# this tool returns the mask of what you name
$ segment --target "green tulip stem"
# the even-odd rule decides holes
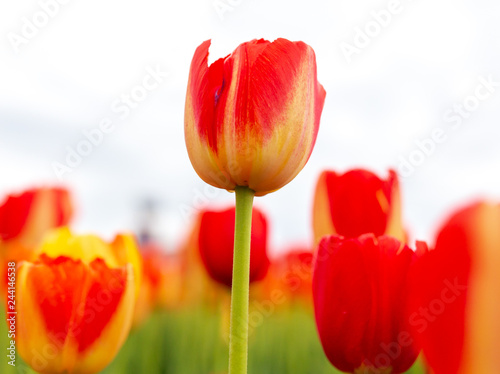
[[[233,268],[231,299],[230,330],[229,349],[229,374],[247,374],[248,349],[248,329],[249,307],[249,285],[251,230],[253,200],[255,192],[247,187],[236,187],[235,191],[236,199],[235,226]]]

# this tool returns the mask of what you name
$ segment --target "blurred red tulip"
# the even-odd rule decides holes
[[[436,239],[435,248],[417,262],[413,274],[414,286],[413,290],[414,300],[412,307],[413,313],[411,321],[422,346],[427,361],[435,374],[500,373],[500,357],[498,350],[500,341],[500,206],[484,203],[475,203],[453,214],[441,229]]]
[[[301,302],[306,305],[312,305],[312,274],[313,252],[306,248],[294,248],[271,260],[269,270],[264,282],[264,286],[260,298],[271,300],[273,298],[272,293],[279,289],[283,294],[285,300],[289,302],[285,305],[289,305],[294,302]]]
[[[313,276],[313,294],[316,322],[321,342],[326,355],[332,364],[341,371],[361,373],[402,373],[409,369],[418,356],[419,350],[414,344],[406,306],[409,284],[407,275],[411,264],[417,255],[409,248],[396,239],[386,236],[376,237],[372,234],[366,234],[358,238],[348,239],[336,235],[323,238],[316,253]],[[426,252],[426,243],[417,243],[420,251]]]
[[[142,247],[141,253],[142,253],[144,268],[143,276],[144,280],[144,287],[148,288],[149,299],[148,302],[153,310],[155,308],[170,309],[180,307],[182,279],[182,271],[180,257],[176,254],[167,254],[160,246],[150,243]]]
[[[199,247],[201,258],[209,275],[216,281],[231,288],[232,280],[235,214],[235,207],[221,211],[205,211],[202,215],[200,226],[199,239]],[[254,207],[252,218],[251,250],[250,255],[250,282],[261,280],[265,276],[269,266],[269,261],[267,253],[267,220],[263,213]]]
[[[309,159],[315,143],[326,92],[317,80],[315,55],[313,49],[303,42],[291,42],[285,39],[278,39],[272,42],[260,39],[240,44],[233,53],[208,65],[208,58],[210,41],[205,41],[196,50],[191,63],[185,109],[185,139],[189,156],[195,170],[205,182],[219,188],[234,190],[236,186],[247,186],[259,196],[275,191],[290,182],[300,171]]]
[[[18,239],[26,245],[36,245],[40,241],[42,237],[49,229],[67,224],[71,218],[72,212],[72,206],[68,191],[61,188],[42,188],[28,190],[20,194],[15,194],[9,195],[0,207],[0,239],[5,242],[14,239]]]
[[[406,237],[401,220],[401,207],[399,185],[396,173],[390,169],[387,180],[381,179],[370,171],[361,169],[355,169],[340,175],[333,171],[326,171],[322,172],[317,182],[313,209],[313,227],[316,245],[324,235],[338,234],[348,238],[354,238],[367,233],[372,233],[376,236],[387,235],[392,236],[402,241],[406,241]]]

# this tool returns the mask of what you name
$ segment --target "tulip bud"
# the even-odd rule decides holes
[[[349,238],[354,238],[367,233],[372,233],[376,236],[387,235],[392,236],[404,242],[406,237],[401,220],[401,205],[398,179],[396,173],[390,169],[388,178],[384,180],[367,170],[355,169],[343,174],[338,174],[333,171],[325,171],[320,174],[316,187],[313,210],[313,227],[316,244],[320,241],[323,236],[337,234]]]
[[[233,191],[236,186],[248,186],[258,197],[274,191],[290,182],[305,165],[312,151],[319,127],[319,123],[326,93],[317,80],[314,50],[303,42],[291,42],[282,38],[271,42],[260,39],[240,44],[232,54],[217,60],[208,67],[208,53],[210,41],[203,42],[197,49],[191,64],[185,109],[185,138],[189,156],[195,170],[204,181],[213,186]]]
[[[415,346],[406,305],[409,285],[407,274],[416,255],[410,248],[393,238],[386,236],[376,237],[372,234],[366,234],[358,238],[348,239],[338,236],[323,237],[316,254],[313,273],[313,297],[316,323],[323,348],[328,359],[339,370],[351,373],[395,374],[404,372],[409,369],[418,356],[419,349]],[[421,251],[426,251],[425,243],[417,243]]]
[[[200,225],[199,242],[199,249],[202,260],[209,275],[216,281],[231,288],[232,281],[233,261],[234,229],[235,223],[235,208],[230,208],[223,211],[205,211],[202,216]],[[267,253],[267,221],[263,213],[254,208],[252,215],[252,226],[250,260],[250,282],[261,280],[265,275],[269,266],[269,261]]]

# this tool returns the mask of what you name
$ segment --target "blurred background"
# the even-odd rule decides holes
[[[204,40],[212,38],[211,61],[228,54],[240,43],[254,38],[303,40],[316,50],[319,80],[328,92],[316,146],[306,169],[283,190],[257,200],[257,205],[267,211],[272,220],[271,241],[274,252],[294,242],[311,243],[310,210],[314,185],[319,172],[326,168],[341,171],[361,166],[385,175],[388,168],[397,168],[402,178],[405,221],[413,238],[429,240],[450,207],[480,196],[498,197],[500,189],[500,149],[497,145],[500,134],[500,85],[500,53],[498,46],[500,4],[492,0],[310,1],[214,0],[176,1],[25,0],[0,4],[0,169],[0,195],[30,186],[61,184],[73,190],[77,204],[76,231],[92,231],[108,237],[120,229],[139,230],[145,220],[151,219],[157,239],[173,249],[187,231],[189,219],[204,205],[224,205],[234,200],[230,193],[209,188],[196,175],[189,162],[183,139],[183,112],[189,65],[195,48]],[[109,131],[89,147],[81,142],[103,123]],[[424,143],[439,128],[442,143]]]
[[[94,232],[109,240],[118,232],[130,230],[156,243],[159,251],[176,252],[181,248],[189,263],[195,250],[196,218],[202,208],[225,207],[233,203],[233,194],[207,186],[192,169],[184,143],[184,104],[189,67],[196,46],[211,38],[210,62],[231,53],[238,44],[256,38],[302,40],[315,48],[319,79],[328,93],[316,145],[308,164],[295,180],[278,192],[256,199],[256,205],[270,217],[270,252],[275,255],[293,248],[312,246],[311,209],[315,184],[322,169],[344,172],[355,167],[367,168],[385,177],[389,168],[396,169],[401,179],[404,221],[411,238],[432,242],[439,224],[455,208],[477,198],[500,198],[500,125],[500,51],[498,47],[500,3],[490,0],[398,0],[312,1],[214,0],[175,1],[19,0],[0,4],[0,197],[32,187],[59,185],[69,188],[76,206],[72,228],[77,232]],[[206,284],[200,265],[185,276],[190,282],[182,286],[197,295],[192,299],[178,303],[179,294],[188,299],[190,294],[171,282],[180,271],[178,263],[153,251],[147,266],[166,270],[167,291],[159,312],[139,311],[131,336],[105,373],[224,373],[227,366],[228,290]],[[291,304],[262,319],[250,340],[250,371],[257,373],[334,373],[321,349],[315,328],[310,302],[289,297]],[[267,299],[266,289],[255,288],[252,300]],[[423,373],[419,361],[409,372]],[[17,372],[32,373],[21,364]],[[3,323],[0,334],[6,336]]]

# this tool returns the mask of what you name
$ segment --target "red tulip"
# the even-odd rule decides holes
[[[336,235],[323,238],[316,254],[313,275],[313,297],[316,322],[321,342],[326,355],[332,364],[341,371],[361,373],[402,373],[409,369],[417,357],[419,352],[413,342],[406,305],[409,283],[406,275],[416,255],[410,248],[393,238],[386,236],[376,237],[372,234],[366,234],[358,238],[348,239]],[[426,250],[425,243],[418,244],[422,251]]]
[[[438,234],[434,249],[417,262],[414,273],[414,298],[412,324],[422,345],[424,354],[429,365],[435,374],[500,373],[500,356],[498,352],[500,339],[500,206],[483,203],[476,203],[457,212],[447,221]]]
[[[4,241],[8,241],[12,239],[18,239],[27,244],[38,244],[42,237],[49,229],[67,224],[72,214],[72,208],[68,191],[61,188],[41,188],[28,190],[20,194],[15,194],[9,195],[0,207],[0,239]]]
[[[380,178],[368,170],[355,169],[343,174],[338,174],[333,171],[325,171],[320,175],[316,188],[313,212],[313,226],[316,244],[325,235],[338,234],[348,238],[354,238],[367,233],[372,233],[376,236],[389,235],[402,241],[406,240],[401,220],[401,207],[398,177],[391,169],[386,180]]]
[[[195,170],[205,182],[219,188],[234,190],[236,186],[247,186],[259,196],[275,191],[290,182],[303,168],[310,156],[318,133],[320,117],[326,93],[317,80],[314,50],[303,42],[291,42],[282,38],[271,42],[260,39],[240,44],[232,54],[218,60],[208,66],[208,52],[211,41],[206,41],[197,48],[191,64],[185,110],[185,138],[189,156]]]
[[[207,211],[203,213],[200,224],[199,243],[199,248],[201,257],[207,271],[214,280],[231,288],[232,280],[235,213],[235,207],[221,211]],[[269,261],[267,253],[267,220],[263,213],[254,207],[252,217],[252,226],[250,260],[250,282],[261,280],[265,275],[269,266]]]

